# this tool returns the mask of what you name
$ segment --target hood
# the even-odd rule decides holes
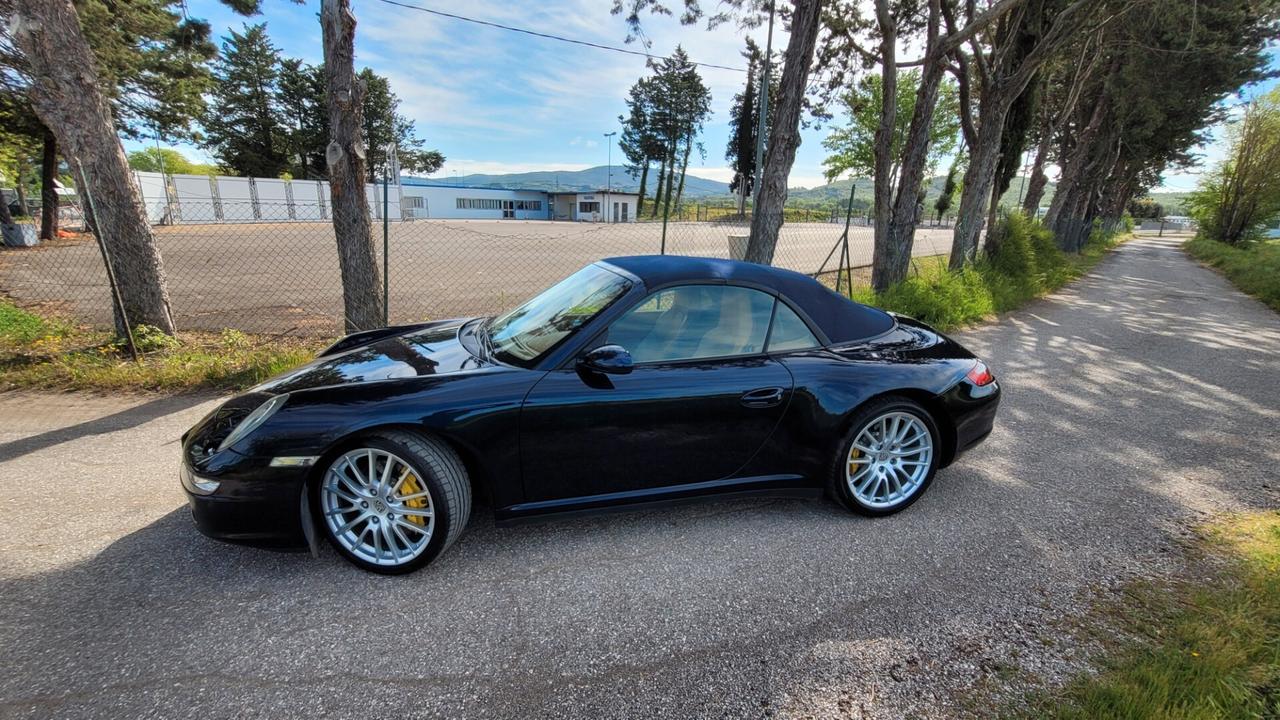
[[[340,352],[323,356],[306,365],[265,382],[252,390],[276,394],[322,387],[457,373],[494,366],[492,362],[478,358],[475,342],[469,343],[470,351],[459,336],[464,324],[448,324],[413,330],[387,337]]]

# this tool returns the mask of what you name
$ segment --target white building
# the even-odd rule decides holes
[[[548,193],[553,213],[551,219],[559,220],[615,223],[622,222],[635,222],[639,194],[602,190],[590,192]]]
[[[604,191],[592,192],[550,193],[544,191],[427,184],[412,178],[403,178],[401,186],[401,204],[405,219],[479,219],[556,220],[602,222],[634,222],[638,200],[637,194]]]

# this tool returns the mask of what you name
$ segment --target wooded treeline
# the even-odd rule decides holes
[[[775,5],[790,33],[781,71],[780,99],[771,113],[764,179],[755,202],[748,259],[771,262],[797,138],[794,130],[806,108],[812,117],[824,120],[840,109],[849,121],[828,138],[830,178],[846,171],[872,176],[875,241],[872,281],[880,291],[906,278],[916,225],[922,215],[925,184],[942,157],[953,155],[948,184],[960,190],[950,267],[957,270],[999,249],[999,200],[1028,158],[1031,176],[1022,207],[1030,215],[1037,215],[1051,166],[1058,170],[1057,190],[1043,219],[1063,249],[1078,250],[1095,227],[1114,227],[1131,200],[1158,184],[1162,172],[1191,164],[1191,149],[1205,139],[1205,129],[1225,116],[1231,95],[1267,75],[1266,45],[1277,37],[1277,0],[996,0],[876,0],[868,7],[853,0],[795,0]],[[698,0],[682,0],[679,15],[686,24],[705,20],[712,31],[727,23],[743,28],[759,28],[771,7],[767,0],[725,0],[709,10]],[[614,13],[625,17],[637,38],[645,16],[672,14],[664,0],[614,0]],[[944,148],[957,129],[961,140],[954,153]],[[953,194],[948,191],[938,201],[945,211]],[[898,56],[903,47],[919,49],[909,57]]]
[[[299,59],[284,57],[268,37],[266,24],[246,25],[241,33],[233,31],[223,40],[222,51],[213,64],[209,110],[203,113],[201,142],[231,174],[273,178],[285,174],[295,178],[325,179],[329,176],[324,154],[331,134],[325,96],[325,70],[323,64],[311,65]],[[417,136],[414,122],[399,112],[400,101],[391,88],[388,79],[365,67],[357,75],[364,88],[362,103],[362,135],[369,152],[366,171],[368,181],[379,181],[387,167],[387,146],[395,144],[402,170],[429,175],[440,168],[445,158],[436,150],[423,149],[424,141]]]
[[[680,21],[723,32],[759,27],[775,15],[789,39],[773,57],[748,44],[746,80],[729,118],[735,131],[728,150],[737,188],[754,196],[747,260],[772,263],[802,122],[846,114],[849,124],[831,134],[829,172],[868,172],[873,180],[873,286],[881,291],[906,278],[926,181],[950,155],[947,187],[934,210],[959,202],[950,266],[957,270],[999,249],[999,200],[1027,158],[1032,171],[1023,208],[1035,215],[1051,168],[1058,172],[1057,190],[1043,220],[1063,249],[1078,250],[1094,228],[1115,225],[1129,202],[1157,183],[1163,171],[1185,165],[1207,126],[1228,113],[1231,94],[1266,75],[1266,48],[1277,36],[1278,0],[873,0],[869,6],[856,0],[718,0],[713,9],[696,0],[677,0]],[[361,182],[380,176],[387,143],[397,142],[404,167],[429,172],[444,159],[421,145],[385,79],[354,67],[355,17],[347,0],[321,0],[321,18],[326,66],[281,57],[258,24],[230,34],[219,53],[206,22],[189,18],[180,0],[0,0],[0,109],[5,145],[0,161],[20,177],[40,166],[45,193],[52,191],[61,155],[94,197],[94,219],[117,266],[123,308],[131,321],[173,332],[162,263],[119,139],[161,136],[205,143],[226,167],[246,175],[328,176],[343,221],[335,220],[349,320],[364,330],[383,310],[367,289],[378,285]],[[651,218],[679,203],[690,158],[705,151],[697,138],[710,113],[710,94],[694,63],[681,48],[653,62],[628,95],[621,147],[644,188],[657,187]],[[638,38],[643,16],[674,14],[666,0],[613,0]],[[222,0],[240,14],[256,14],[258,0]],[[750,122],[765,98],[770,112]]]

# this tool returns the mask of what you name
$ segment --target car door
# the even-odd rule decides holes
[[[672,287],[654,292],[618,319],[590,345],[619,344],[630,352],[635,364],[631,373],[605,375],[575,365],[549,372],[527,395],[520,417],[521,462],[527,503],[615,493],[646,493],[668,487],[728,478],[748,461],[776,427],[790,398],[793,383],[790,371],[764,353],[775,300],[767,293],[744,287],[705,284]]]

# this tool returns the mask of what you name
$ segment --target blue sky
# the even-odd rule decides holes
[[[393,89],[402,100],[401,112],[417,122],[418,135],[449,158],[438,176],[583,168],[607,163],[608,149],[603,133],[616,130],[628,88],[646,72],[644,58],[538,38],[405,9],[376,0],[352,0],[357,17],[356,62],[390,78]],[[437,0],[405,0],[411,4],[602,44],[622,46],[628,30],[621,18],[610,15],[606,0],[565,0],[537,3],[479,0],[462,3]],[[284,54],[317,63],[322,55],[318,0],[297,4],[281,0],[265,0],[263,14],[249,19],[237,16],[216,0],[187,0],[190,15],[210,20],[218,42],[230,27],[238,29],[245,23],[267,22],[268,34]],[[653,54],[667,54],[680,43],[695,61],[740,67],[745,35],[729,24],[708,32],[704,26],[682,27],[676,18],[656,16],[644,19]],[[702,67],[701,72],[713,95],[713,114],[701,138],[707,151],[705,160],[691,159],[690,174],[728,182],[731,176],[723,156],[728,139],[728,106],[746,78],[741,72]],[[828,128],[806,128],[788,185],[809,187],[822,184],[823,139]],[[1171,174],[1164,184],[1171,189],[1191,189],[1198,172]],[[178,145],[191,158],[209,160],[200,149]],[[785,48],[786,32],[775,27],[774,48]],[[763,45],[764,28],[750,32]],[[621,164],[621,153],[613,147],[613,164]],[[143,143],[126,142],[127,149],[135,149]],[[638,42],[628,49],[645,50]]]

